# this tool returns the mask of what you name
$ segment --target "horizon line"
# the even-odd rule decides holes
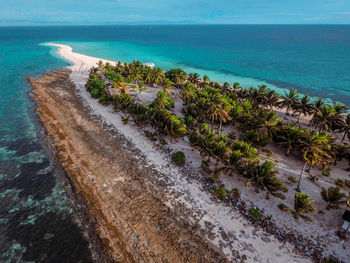
[[[339,26],[350,26],[350,23],[346,24],[347,23],[259,23],[255,24],[249,23],[148,23],[129,23],[131,24],[124,23],[119,24],[114,24],[39,24],[17,25],[0,25],[0,27],[42,27],[55,26],[59,27],[72,26],[125,26],[235,26],[233,25],[242,26],[250,26],[267,25],[286,26],[290,25],[297,26],[325,26],[329,25],[330,26],[334,25]]]

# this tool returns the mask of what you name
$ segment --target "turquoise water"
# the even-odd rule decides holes
[[[284,89],[295,88],[312,96],[320,96],[350,104],[350,26],[143,26],[82,26],[78,27],[0,27],[0,183],[0,262],[79,262],[90,262],[91,258],[87,243],[73,219],[74,210],[65,187],[53,164],[47,156],[40,142],[38,135],[41,131],[34,114],[34,105],[28,94],[30,89],[25,78],[39,76],[43,73],[67,66],[67,62],[58,57],[54,50],[41,44],[48,42],[64,43],[72,46],[74,51],[97,57],[128,62],[136,59],[145,62],[151,62],[166,69],[173,67],[181,67],[190,72],[196,71],[202,75],[207,74],[212,80],[231,83],[237,81],[246,87],[267,83],[272,88],[281,93]]]

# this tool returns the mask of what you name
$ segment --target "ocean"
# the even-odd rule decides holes
[[[238,81],[242,86],[247,87],[265,84],[280,93],[289,88],[295,88],[314,97],[325,97],[330,103],[334,100],[342,102],[350,107],[350,25],[224,25],[216,26],[56,26],[34,27],[0,27],[0,203],[0,262],[92,262],[89,246],[76,219],[80,212],[76,208],[76,203],[70,199],[70,191],[58,166],[50,156],[50,152],[43,139],[43,131],[35,117],[34,108],[26,78],[30,76],[37,77],[44,73],[67,66],[69,63],[58,57],[56,50],[42,44],[52,42],[71,45],[74,51],[92,56],[127,62],[138,60],[145,62],[152,62],[163,68],[181,67],[188,71],[208,75],[212,80],[232,83]]]

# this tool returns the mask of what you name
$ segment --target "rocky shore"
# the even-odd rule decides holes
[[[174,211],[167,206],[166,185],[157,180],[157,172],[146,164],[144,158],[124,138],[101,123],[98,118],[92,116],[81,100],[75,93],[74,84],[69,80],[70,70],[60,70],[37,79],[29,79],[35,98],[38,102],[37,107],[38,116],[46,131],[53,146],[57,151],[57,155],[70,178],[77,194],[82,196],[88,206],[90,221],[95,224],[95,232],[100,237],[110,256],[106,261],[121,262],[230,262],[222,251],[203,236],[199,235],[195,225],[189,224],[186,218],[185,210],[178,209]],[[244,255],[237,252],[235,262],[244,261]]]

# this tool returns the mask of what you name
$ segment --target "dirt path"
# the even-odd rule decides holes
[[[97,118],[91,118],[89,111],[75,94],[73,85],[69,78],[70,70],[60,70],[37,79],[29,79],[30,84],[34,87],[35,100],[39,101],[37,107],[38,115],[52,143],[63,166],[69,175],[77,192],[83,196],[90,209],[90,221],[96,222],[96,233],[100,236],[115,262],[228,262],[223,253],[203,236],[198,234],[197,230],[192,224],[188,224],[180,207],[176,210],[170,209],[167,205],[166,186],[154,179],[157,175],[156,170],[146,167],[145,163],[136,150],[118,135],[100,123]],[[237,251],[237,262],[241,262],[241,257]]]

